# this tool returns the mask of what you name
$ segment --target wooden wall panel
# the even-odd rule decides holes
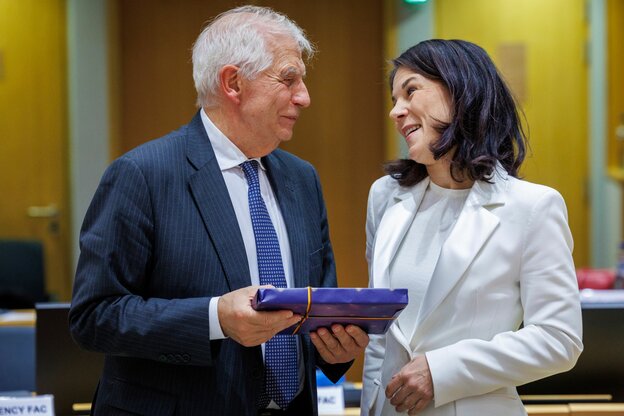
[[[308,66],[307,84],[313,104],[301,114],[292,140],[282,147],[315,164],[319,172],[328,209],[331,236],[336,256],[339,284],[346,287],[367,287],[368,279],[365,258],[365,215],[368,190],[373,181],[383,174],[381,168],[384,156],[384,100],[387,96],[383,55],[383,3],[376,0],[319,0],[312,2],[296,2],[285,0],[267,0],[254,3],[272,7],[289,15],[303,28],[320,51]],[[189,121],[195,112],[190,49],[204,22],[213,16],[237,5],[234,1],[219,1],[187,0],[173,2],[166,0],[134,0],[117,2],[120,51],[119,67],[120,85],[119,113],[120,125],[119,152],[126,151],[144,142],[162,135]],[[347,376],[352,380],[361,380],[361,358]]]

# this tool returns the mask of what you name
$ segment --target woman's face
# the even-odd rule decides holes
[[[408,147],[409,158],[427,166],[438,163],[434,158],[430,150],[430,144],[439,139],[440,133],[434,128],[441,123],[449,123],[451,114],[451,102],[450,95],[446,87],[440,82],[431,80],[405,67],[399,67],[394,78],[392,88],[392,98],[394,105],[389,115],[393,120],[398,131],[405,139]]]

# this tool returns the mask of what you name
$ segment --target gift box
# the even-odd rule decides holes
[[[369,334],[384,334],[408,303],[408,296],[407,289],[367,288],[309,288],[259,288],[252,302],[252,307],[257,311],[290,310],[304,317],[300,323],[285,330],[279,334],[305,334],[315,330],[320,327],[330,328],[332,324],[348,325],[352,324],[361,328]]]

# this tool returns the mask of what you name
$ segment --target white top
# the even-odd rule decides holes
[[[412,340],[418,313],[439,257],[442,245],[452,229],[461,211],[470,189],[447,189],[439,186],[430,181],[429,185],[418,208],[415,216],[405,235],[389,268],[390,283],[393,288],[408,288],[409,302],[406,308],[398,317],[398,324],[408,340]]]

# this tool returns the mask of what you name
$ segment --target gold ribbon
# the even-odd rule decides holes
[[[311,309],[312,303],[312,289],[309,285],[307,288],[308,293],[307,300],[307,305],[305,314],[300,321],[295,329],[293,330],[292,335],[296,335],[305,321],[310,317],[309,314]],[[393,320],[397,319],[393,316],[388,317],[348,317],[349,320]],[[323,318],[333,318],[330,316],[323,316]],[[337,317],[335,318],[339,319],[342,317]]]
[[[308,287],[307,306],[306,311],[304,316],[299,323],[292,333],[293,335],[297,334],[304,322],[308,319],[309,313],[311,309],[312,303],[312,289],[309,285]]]

